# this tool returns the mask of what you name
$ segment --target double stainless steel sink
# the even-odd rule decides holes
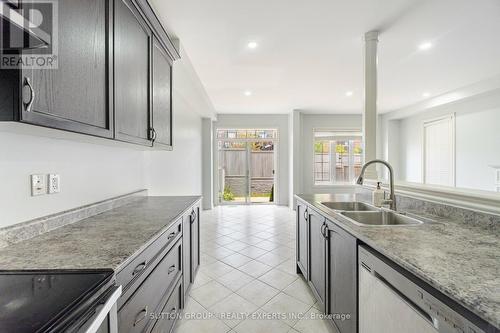
[[[354,224],[362,226],[414,226],[423,224],[425,220],[415,217],[411,217],[404,213],[392,211],[387,209],[379,208],[373,206],[362,202],[321,202],[322,205],[338,213]]]

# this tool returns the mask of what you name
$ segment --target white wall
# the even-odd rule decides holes
[[[423,122],[444,115],[455,114],[456,128],[456,187],[492,191],[494,187],[494,171],[489,165],[500,164],[500,90],[494,90],[490,92],[485,93],[429,108],[422,112],[398,119],[390,119],[391,113],[387,114],[383,118],[388,134],[386,138],[389,151],[398,151],[398,179],[410,182],[422,182],[423,132]]]
[[[0,137],[0,228],[42,216],[62,211],[145,188],[144,179],[143,157],[145,153],[129,148],[113,147],[95,144],[13,133],[2,131]],[[29,175],[37,173],[58,173],[61,177],[61,193],[50,195],[31,197]]]
[[[313,147],[314,141],[314,129],[342,130],[357,130],[361,131],[362,123],[362,115],[321,114],[313,114],[303,113],[300,118],[302,123],[299,127],[300,133],[300,137],[293,141],[300,145],[299,152],[299,156],[293,158],[301,164],[297,168],[298,170],[294,177],[301,177],[300,184],[295,193],[330,193],[335,188],[339,186],[314,186],[313,171],[314,151]]]
[[[277,195],[276,202],[280,205],[288,205],[290,197],[289,176],[289,156],[290,152],[289,147],[289,115],[258,114],[260,115],[219,114],[216,121],[213,126],[214,132],[219,128],[245,128],[249,129],[256,128],[260,128],[277,129],[279,137],[277,153],[278,159],[278,164],[276,178]],[[214,154],[214,172],[217,168],[216,166],[217,160],[217,154]],[[217,196],[214,196],[214,200],[217,200]],[[213,151],[216,152],[215,146]],[[215,179],[213,184],[216,184]]]

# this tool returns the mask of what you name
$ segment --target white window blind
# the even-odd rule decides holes
[[[424,183],[436,185],[451,186],[455,186],[455,180],[454,127],[454,116],[447,117],[429,121],[424,123]]]

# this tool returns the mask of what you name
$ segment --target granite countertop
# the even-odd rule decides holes
[[[298,198],[312,205],[322,212],[335,218],[335,223],[374,249],[456,301],[494,326],[500,328],[500,226],[494,230],[478,225],[471,225],[460,223],[442,218],[435,218],[436,223],[426,223],[417,226],[375,227],[368,227],[358,226],[347,220],[340,219],[338,215],[319,203],[327,201],[356,201],[356,194],[317,194],[315,195],[297,195]]]
[[[119,207],[68,225],[59,228],[24,241],[0,249],[0,270],[57,269],[112,269],[116,271],[120,270],[134,254],[139,253],[152,242],[192,205],[202,198],[198,196],[180,196],[178,197],[143,197]]]

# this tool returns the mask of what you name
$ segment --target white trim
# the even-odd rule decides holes
[[[421,179],[423,184],[427,184],[426,181],[426,172],[425,174],[426,166],[426,128],[430,125],[447,120],[450,120],[451,124],[451,139],[452,149],[451,163],[452,161],[451,174],[452,182],[451,186],[456,187],[456,121],[455,112],[450,114],[424,120],[422,124],[422,129],[423,133],[422,138],[422,169],[421,171],[422,175]]]
[[[434,186],[416,183],[406,182],[399,182],[395,184],[396,194],[414,198],[471,210],[491,214],[495,214],[500,215],[500,193],[487,191],[457,188],[442,186]],[[375,189],[375,181],[366,180],[367,185],[362,186],[369,189]],[[388,185],[384,183],[382,188],[387,189]]]
[[[362,133],[360,129],[350,128],[341,128],[337,129],[331,128],[313,127],[312,131],[312,135],[313,141],[311,145],[313,159],[312,160],[312,188],[327,189],[325,188],[338,186],[346,186],[350,184],[343,182],[335,182],[335,180],[331,181],[335,174],[336,166],[335,153],[333,147],[333,137],[346,137],[344,136],[360,137],[362,141],[364,150],[364,144],[363,137]],[[315,180],[315,172],[316,168],[315,157],[315,147],[316,139],[315,132],[330,132],[333,134],[341,134],[324,137],[318,137],[319,140],[330,141],[330,149],[329,153],[330,161],[330,182],[324,184],[317,184]]]

